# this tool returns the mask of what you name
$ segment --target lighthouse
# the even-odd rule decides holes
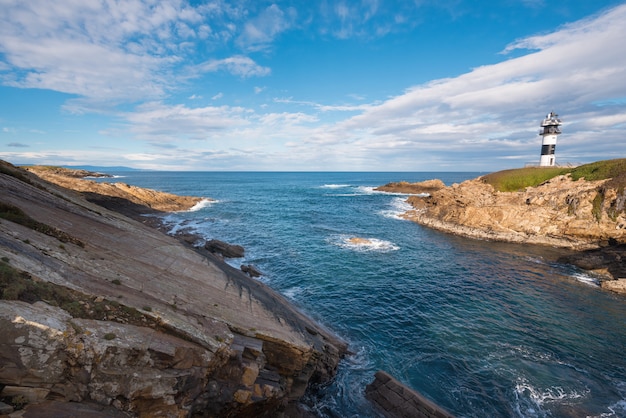
[[[550,167],[555,165],[555,149],[558,135],[562,133],[558,127],[562,124],[560,119],[558,119],[558,115],[551,111],[542,122],[539,134],[543,137],[542,142],[541,154],[539,166],[542,167]]]

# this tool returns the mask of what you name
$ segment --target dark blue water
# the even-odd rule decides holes
[[[343,362],[335,382],[324,390],[324,397],[310,401],[309,407],[323,417],[378,417],[363,396],[363,388],[373,379],[374,372],[381,368],[460,417],[626,417],[626,298],[600,290],[590,276],[554,261],[563,251],[547,248],[476,241],[439,233],[400,219],[396,216],[407,208],[403,196],[372,192],[372,187],[399,180],[414,181],[439,178],[448,184],[475,177],[477,173],[217,173],[125,172],[119,181],[174,193],[208,197],[218,200],[198,210],[170,215],[166,218],[173,229],[188,228],[205,236],[245,246],[245,260],[233,260],[233,266],[251,262],[264,272],[263,281],[286,296],[307,313],[346,339],[354,353]],[[365,244],[351,243],[351,237],[369,240]]]

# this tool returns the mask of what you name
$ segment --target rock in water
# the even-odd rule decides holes
[[[226,258],[240,258],[244,256],[245,252],[243,246],[230,244],[219,240],[213,239],[205,243],[205,249],[212,253],[216,254],[220,254]]]

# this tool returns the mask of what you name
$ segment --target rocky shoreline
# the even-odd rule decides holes
[[[247,274],[224,263],[219,256],[158,231],[141,213],[188,209],[201,199],[141,191],[125,185],[112,186],[65,176],[54,171],[35,177],[36,167],[26,171],[0,161],[0,267],[2,272],[0,310],[0,400],[13,411],[34,415],[56,410],[64,415],[115,416],[113,410],[127,416],[227,416],[236,417],[277,416],[308,416],[297,401],[308,391],[331,380],[348,347],[345,342],[298,311],[280,295]]]
[[[377,187],[378,191],[409,194],[407,202],[413,207],[402,216],[419,224],[444,232],[475,239],[551,246],[573,250],[571,255],[558,260],[596,273],[603,288],[626,295],[626,265],[623,261],[626,256],[626,213],[623,208],[626,198],[624,190],[611,187],[610,179],[598,181],[574,181],[566,175],[556,177],[537,186],[514,192],[499,192],[479,178],[448,186],[437,180],[415,183],[399,182]]]

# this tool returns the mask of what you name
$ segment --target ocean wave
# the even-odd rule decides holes
[[[613,418],[622,417],[626,416],[626,398],[613,404],[608,407],[610,413],[603,413],[598,416],[601,418]]]
[[[515,391],[518,397],[518,399],[523,398],[532,402],[535,406],[541,410],[544,405],[554,402],[562,403],[566,401],[583,398],[591,392],[588,389],[584,391],[568,390],[560,386],[556,386],[540,389],[534,386],[524,378],[519,378],[516,384]],[[525,410],[519,410],[525,416],[529,413],[538,412],[531,406],[527,405]]]
[[[571,277],[572,277],[578,281],[585,284],[596,287],[600,284],[598,279],[592,275],[586,273],[580,272],[578,272],[571,275]]]
[[[321,186],[318,187],[320,188],[327,189],[331,189],[346,188],[351,186],[348,184],[325,184]]]
[[[219,201],[210,199],[203,198],[200,202],[196,203],[193,207],[187,210],[186,212],[195,212],[200,210],[211,206],[216,203],[219,203]]]
[[[365,238],[356,236],[341,235],[330,238],[332,244],[336,245],[342,248],[348,249],[359,252],[389,252],[398,250],[400,247],[389,241],[373,238]]]
[[[401,216],[413,208],[405,199],[400,197],[395,197],[390,203],[390,208],[378,212],[381,216],[394,219],[401,220],[407,220]]]
[[[299,286],[294,286],[283,291],[282,294],[287,298],[293,301],[298,300],[298,297],[303,293],[304,289],[303,287]]]
[[[349,185],[345,185],[345,188],[351,188],[353,192],[347,193],[340,193],[332,194],[332,196],[350,197],[357,196],[366,196],[381,193],[375,190],[375,186],[357,186],[353,187]]]

